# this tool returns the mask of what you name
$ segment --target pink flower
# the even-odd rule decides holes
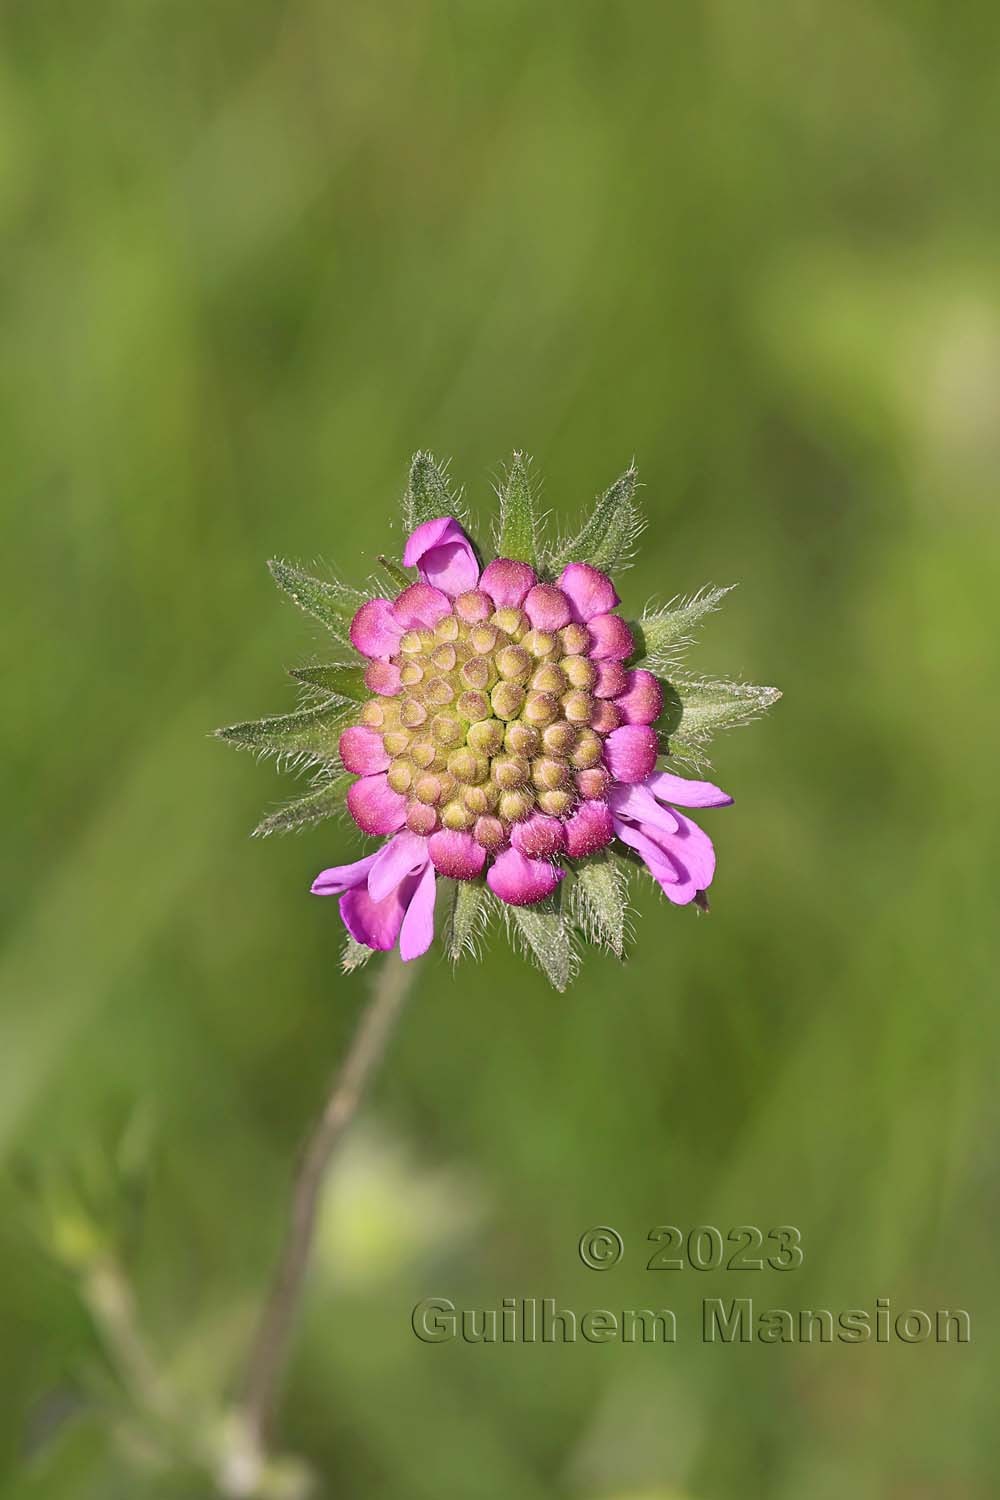
[[[669,900],[678,905],[688,904],[706,891],[712,882],[715,869],[715,853],[711,840],[698,825],[684,816],[674,804],[699,807],[727,806],[734,799],[711,783],[695,781],[665,773],[651,774],[642,785],[620,785],[612,789],[609,798],[617,837],[638,853]]]
[[[408,832],[399,833],[379,851],[348,865],[323,870],[311,887],[313,895],[340,895],[339,910],[345,925],[356,941],[378,951],[389,951],[398,941],[401,958],[406,962],[426,952],[433,940],[436,882],[425,839]]]
[[[451,516],[428,521],[417,527],[409,537],[403,553],[403,565],[409,567],[417,566],[422,580],[453,598],[464,592],[475,589],[479,580],[479,567],[473,547],[459,523]]]

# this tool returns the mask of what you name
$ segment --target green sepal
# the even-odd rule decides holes
[[[702,758],[714,735],[723,730],[744,725],[762,714],[781,698],[781,692],[773,687],[721,680],[701,679],[686,680],[674,678],[674,685],[681,702],[680,723],[670,735],[670,754],[696,761]]]
[[[304,684],[355,702],[364,702],[371,696],[366,688],[363,669],[341,664],[328,664],[289,669],[289,675]]]
[[[619,959],[623,958],[628,926],[628,868],[607,850],[589,858],[578,867],[570,891],[570,914],[588,941],[606,945]]]
[[[266,837],[274,833],[291,832],[317,823],[344,811],[344,799],[348,788],[355,778],[348,775],[342,775],[325,782],[307,795],[291,802],[265,817],[253,831],[253,837]]]
[[[629,562],[636,542],[645,524],[635,500],[638,476],[633,464],[595,502],[593,510],[576,536],[557,545],[548,558],[548,572],[558,574],[568,563],[585,562],[605,572],[620,570]]]
[[[275,582],[301,609],[315,618],[341,642],[350,644],[349,629],[353,616],[366,601],[366,596],[359,591],[337,581],[320,580],[283,561],[272,559],[268,565]]]
[[[648,612],[637,622],[630,622],[637,641],[636,660],[643,662],[653,670],[665,670],[674,665],[682,649],[691,643],[693,631],[707,615],[718,609],[722,601],[734,585],[720,588],[705,588],[690,599],[675,601],[660,610]]]
[[[504,482],[498,491],[500,506],[499,522],[495,536],[498,557],[526,562],[537,569],[539,563],[538,548],[538,534],[539,524],[530,470],[530,459],[520,452],[515,452]]]
[[[340,733],[356,716],[356,706],[340,700],[334,700],[317,707],[299,711],[291,714],[244,722],[216,730],[214,735],[230,744],[262,754],[274,754],[280,756],[300,756],[317,760],[334,760]]]
[[[478,944],[488,916],[487,888],[483,880],[463,880],[448,882],[454,889],[448,893],[443,929],[443,944],[448,957],[455,963],[465,956],[478,956]]]
[[[363,967],[371,958],[374,950],[359,942],[348,933],[343,946],[341,956],[341,968],[343,973],[350,974]]]
[[[395,587],[402,591],[410,587],[414,581],[413,577],[407,574],[401,565],[392,559],[380,554],[377,558],[377,562],[393,583]]]
[[[577,965],[577,957],[573,945],[571,927],[561,909],[561,891],[554,896],[533,906],[514,906],[501,902],[512,933],[517,938],[527,955],[535,960],[555,989],[561,993],[566,989],[574,976]]]
[[[408,487],[403,500],[403,522],[408,533],[427,521],[447,516],[464,519],[464,511],[460,494],[452,491],[447,478],[446,466],[439,466],[430,452],[417,452],[412,459]]]

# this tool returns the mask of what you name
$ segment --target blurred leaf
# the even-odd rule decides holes
[[[408,488],[403,498],[403,517],[405,529],[409,532],[427,521],[447,516],[463,520],[465,513],[460,493],[452,490],[448,482],[446,465],[439,466],[431,453],[419,451],[414,455],[411,465]]]
[[[364,681],[364,670],[359,667],[334,664],[289,669],[289,675],[296,680],[342,698],[358,702],[365,701],[370,695]]]
[[[696,755],[704,751],[717,732],[749,723],[770,708],[782,695],[777,688],[722,680],[699,679],[688,682],[675,678],[682,705],[680,725],[669,737],[670,753]]]
[[[350,645],[349,628],[354,615],[366,600],[367,595],[338,581],[320,580],[283,561],[272,559],[268,565],[275,582],[301,609],[315,618],[339,640]]]
[[[623,958],[628,922],[628,867],[613,855],[606,852],[591,857],[578,867],[570,892],[570,911],[573,919],[582,929],[588,941],[608,946],[618,958]]]
[[[559,543],[548,558],[548,569],[555,575],[571,562],[586,562],[605,572],[620,571],[630,561],[634,547],[645,525],[636,503],[637,470],[633,464],[596,502],[593,511],[577,535],[570,540]]]
[[[307,795],[291,802],[265,817],[253,831],[253,837],[265,837],[276,832],[289,832],[312,825],[343,812],[346,792],[355,777],[345,774],[326,781]]]
[[[443,931],[445,950],[452,961],[456,962],[465,955],[477,956],[477,945],[488,917],[487,887],[483,881],[455,881]]]
[[[380,554],[377,560],[380,566],[398,589],[403,590],[411,586],[414,581],[396,561]]]
[[[718,609],[722,601],[735,585],[720,588],[705,588],[688,600],[673,601],[662,609],[645,614],[635,625],[638,651],[636,660],[642,661],[653,670],[665,670],[674,664],[680,651],[693,641],[692,632],[706,615]]]
[[[335,760],[340,733],[356,717],[356,706],[341,700],[332,700],[322,705],[290,714],[243,722],[214,731],[217,737],[239,748],[245,748],[260,754],[273,754],[280,757],[299,756],[321,760]]]
[[[561,992],[565,990],[574,976],[577,966],[577,957],[573,945],[570,925],[561,909],[561,891],[555,896],[537,905],[520,907],[501,902],[511,935],[527,955],[535,960],[555,989]]]
[[[538,520],[530,470],[531,459],[519,452],[515,452],[504,483],[499,490],[500,516],[495,538],[498,556],[528,563],[534,568],[538,568]]]

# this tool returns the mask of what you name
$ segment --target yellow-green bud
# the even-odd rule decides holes
[[[405,758],[400,758],[392,762],[387,773],[387,781],[392,790],[400,794],[408,792],[413,780],[413,769],[412,762]]]
[[[490,718],[471,725],[468,731],[467,739],[469,746],[484,755],[492,756],[500,752],[505,743],[504,725],[498,720]]]
[[[500,797],[498,807],[499,816],[507,823],[517,822],[529,816],[535,805],[535,799],[531,792],[525,788],[513,791],[504,791]]]
[[[593,705],[593,701],[590,694],[580,689],[572,689],[562,697],[561,704],[565,718],[570,723],[582,726],[589,725]]]
[[[538,804],[541,811],[550,817],[565,818],[571,811],[575,801],[573,793],[563,789],[554,789],[541,792],[538,797]]]
[[[486,757],[466,745],[453,751],[447,758],[447,770],[458,782],[470,785],[485,781],[489,773],[489,763]]]
[[[594,686],[597,678],[597,670],[595,665],[589,658],[582,656],[568,656],[562,660],[561,667],[567,681],[572,688],[588,690]]]
[[[525,683],[530,675],[532,667],[532,657],[521,647],[513,644],[504,647],[495,655],[496,666],[501,678],[516,683]]]
[[[458,699],[457,708],[460,715],[469,722],[477,722],[491,717],[490,702],[484,693],[476,691],[465,691]]]
[[[558,720],[545,728],[541,735],[542,744],[548,753],[557,756],[565,756],[571,751],[577,740],[578,731],[575,727],[564,720]]]
[[[532,676],[530,686],[535,690],[560,695],[566,691],[566,679],[559,665],[553,661],[546,661],[537,667]]]
[[[554,695],[533,691],[527,695],[523,710],[523,717],[526,722],[540,728],[552,723],[558,718],[560,710],[559,701]]]
[[[530,765],[525,759],[514,756],[498,756],[491,762],[490,775],[494,783],[504,791],[516,789],[525,785],[529,779]]]
[[[588,728],[584,728],[579,731],[577,742],[570,754],[570,761],[574,768],[580,770],[589,769],[600,764],[603,759],[603,744],[596,732]]]
[[[539,730],[534,726],[517,719],[506,726],[503,743],[506,750],[512,754],[529,758],[538,752],[542,738]]]
[[[522,688],[511,682],[499,682],[492,691],[490,700],[494,714],[500,719],[507,720],[515,718],[519,713],[524,703],[524,692]]]
[[[468,810],[461,801],[454,799],[445,804],[439,814],[441,822],[445,828],[455,831],[469,831],[474,826],[476,819],[475,814]]]

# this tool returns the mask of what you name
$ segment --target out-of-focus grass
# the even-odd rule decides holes
[[[995,1206],[995,708],[1000,309],[995,290],[999,27],[992,7],[781,4],[773,8],[443,3],[64,5],[14,0],[0,20],[0,207],[5,291],[2,432],[6,806],[0,1144],[12,1171],[1,1201],[5,1485],[18,1498],[199,1493],[190,1475],[163,1481],[100,1420],[114,1386],[52,1228],[88,1215],[121,1246],[155,1348],[194,1408],[206,1410],[243,1345],[278,1235],[288,1166],[366,991],[339,975],[336,912],[304,895],[314,870],[349,851],[336,827],[253,845],[244,833],[289,787],[204,737],[212,725],[293,704],[280,670],[314,643],[263,570],[267,555],[323,557],[361,575],[389,539],[409,452],[446,452],[485,514],[498,463],[515,444],[534,452],[554,511],[573,512],[636,454],[652,525],[627,587],[630,602],[737,579],[742,587],[705,633],[701,665],[782,685],[787,697],[767,724],[718,744],[715,769],[737,804],[711,821],[721,860],[710,922],[643,897],[636,955],[625,970],[596,958],[564,998],[497,946],[479,967],[429,967],[372,1108],[379,1122],[330,1195],[359,1214],[355,1239],[325,1232],[281,1430],[331,1495],[596,1497],[676,1491],[700,1500],[764,1493],[782,1500],[980,1500],[996,1488],[987,1366]],[[750,1295],[766,1306],[966,1306],[978,1339],[966,1347],[705,1348],[694,1334],[700,1297]],[[473,1308],[548,1294],[573,1307],[674,1305],[684,1334],[675,1348],[422,1346],[409,1331],[409,1308],[430,1293]],[[807,1262],[794,1276],[644,1272],[646,1230],[661,1222],[802,1226]],[[580,1267],[574,1243],[590,1222],[619,1227],[627,1258],[604,1277]],[[139,1108],[151,1138],[139,1165],[122,1176],[113,1144]]]

